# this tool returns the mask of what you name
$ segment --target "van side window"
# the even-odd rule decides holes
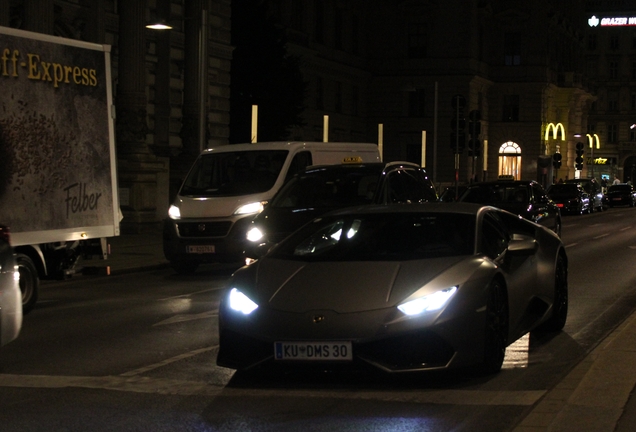
[[[307,151],[302,151],[295,154],[290,164],[288,172],[286,173],[285,182],[286,182],[297,173],[303,170],[308,166],[312,165],[312,157],[311,152]]]

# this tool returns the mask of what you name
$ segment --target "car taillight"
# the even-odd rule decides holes
[[[8,227],[6,226],[0,225],[0,238],[10,243],[10,232]]]

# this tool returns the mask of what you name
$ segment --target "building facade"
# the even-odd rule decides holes
[[[304,75],[310,84],[305,113],[306,126],[293,131],[295,139],[321,139],[327,115],[330,140],[382,142],[384,159],[420,162],[424,151],[425,164],[437,183],[492,179],[503,173],[524,179],[538,179],[548,185],[554,178],[586,175],[575,167],[577,135],[587,127],[587,115],[596,98],[585,76],[584,4],[576,0],[556,1],[450,0],[446,2],[411,0],[394,1],[382,0],[355,1],[321,0],[270,0],[272,15],[287,31],[290,51],[303,57]],[[479,133],[470,134],[470,115],[479,119]],[[562,165],[558,170],[552,167],[552,154],[562,154]],[[478,140],[476,150],[470,157],[470,138]],[[464,150],[457,157],[458,143],[465,140]],[[554,127],[559,130],[557,135],[547,130]]]
[[[232,53],[230,42],[231,20],[231,0],[12,0],[3,0],[0,4],[0,25],[79,40],[111,45],[111,56],[114,98],[116,110],[116,136],[120,207],[124,217],[121,223],[121,232],[136,232],[155,229],[167,214],[171,193],[202,148],[228,143],[230,66]],[[160,19],[174,26],[169,32],[149,29],[145,26]]]
[[[636,173],[636,3],[629,1],[617,1],[595,0],[586,2],[586,14],[584,18],[586,27],[586,72],[596,88],[598,98],[592,106],[589,115],[586,132],[593,138],[593,147],[586,146],[587,154],[586,161],[589,169],[594,169],[596,177],[613,179],[616,174],[622,182],[635,181]]]

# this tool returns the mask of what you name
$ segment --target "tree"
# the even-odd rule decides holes
[[[232,44],[234,48],[231,70],[230,123],[230,143],[250,142],[252,105],[258,105],[258,141],[273,141],[287,139],[292,126],[302,126],[304,123],[301,115],[304,109],[304,102],[307,85],[300,70],[301,60],[298,56],[287,54],[285,33],[267,18],[267,2],[251,0],[232,0]]]

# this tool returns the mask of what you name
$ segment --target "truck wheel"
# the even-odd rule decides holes
[[[195,273],[195,272],[198,267],[199,263],[195,261],[171,261],[170,263],[173,269],[179,274],[191,274]]]
[[[23,314],[29,313],[34,307],[38,299],[39,285],[39,280],[37,270],[31,258],[23,254],[16,254],[20,277],[19,285],[21,290],[22,296]]]

